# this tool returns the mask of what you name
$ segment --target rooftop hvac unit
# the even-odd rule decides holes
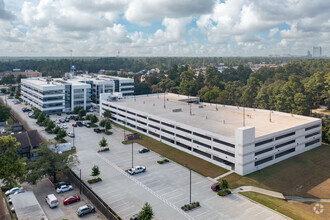
[[[183,110],[180,108],[176,109],[173,109],[172,112],[181,112]]]

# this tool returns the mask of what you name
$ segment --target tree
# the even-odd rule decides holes
[[[219,78],[219,73],[217,69],[213,66],[208,66],[206,69],[205,77],[204,78],[204,82],[206,86],[211,87],[216,86],[218,84]]]
[[[56,125],[55,124],[52,120],[49,120],[46,125],[46,129],[44,129],[48,132],[52,131],[53,127],[54,129]]]
[[[16,185],[18,180],[22,177],[24,173],[25,163],[25,159],[20,159],[20,155],[16,153],[19,147],[20,147],[20,143],[16,142],[16,138],[13,137],[9,135],[10,136],[1,136],[0,139],[0,179],[2,179],[3,180],[5,184],[12,185]]]
[[[90,114],[86,116],[85,119],[87,120],[91,120],[91,116],[93,115]]]
[[[112,125],[111,127],[111,123],[108,119],[105,123],[105,127],[104,125],[106,131],[109,131],[107,130],[111,129]]]
[[[10,117],[10,112],[11,108],[3,105],[0,105],[0,122],[5,121]]]
[[[86,114],[86,110],[82,109],[80,109],[78,113],[79,117],[79,118],[83,118]]]
[[[55,138],[55,140],[59,141],[60,140],[64,138],[65,136],[66,138],[66,134],[67,135],[65,130],[61,129],[57,132],[57,134]]]
[[[90,119],[90,122],[93,124],[98,122],[99,120],[97,116],[96,115],[92,115]]]
[[[102,127],[104,127],[107,120],[108,121],[107,119],[106,119],[104,119],[100,121],[99,125]]]
[[[220,184],[222,189],[228,189],[229,187],[229,185],[226,179],[222,179]]]
[[[107,140],[103,137],[99,143],[99,146],[102,147],[106,147],[108,145]]]
[[[64,153],[60,154],[55,152],[55,150],[49,148],[48,145],[52,145],[57,146],[53,143],[49,142],[44,142],[41,147],[37,152],[38,158],[34,161],[30,161],[27,165],[25,174],[24,179],[27,182],[31,184],[35,184],[46,175],[52,177],[53,177],[53,182],[57,182],[57,173],[67,171],[69,168],[77,163],[77,159],[75,155]]]
[[[260,83],[257,78],[251,77],[247,80],[247,84],[246,88],[243,93],[241,99],[241,104],[246,107],[253,107],[255,103],[255,98],[257,97],[258,91],[260,87]]]
[[[296,93],[294,97],[294,101],[292,109],[292,113],[302,115],[309,115],[310,111],[309,105],[308,103],[307,96],[301,93]]]
[[[42,112],[41,112],[38,117],[37,119],[37,123],[39,124],[43,122],[46,118],[44,113]]]
[[[145,204],[141,211],[139,212],[138,217],[139,220],[150,220],[152,219],[154,215],[151,205],[149,203],[145,203]]]
[[[75,108],[74,106],[73,114],[78,114],[79,112],[82,108],[83,107],[77,106]]]
[[[100,174],[99,166],[95,165],[92,167],[92,174],[90,175],[95,176],[101,175]]]
[[[53,128],[53,133],[56,134],[61,130],[60,127],[55,125],[54,130]]]
[[[111,111],[109,110],[105,110],[103,114],[104,117],[108,119],[111,118]]]

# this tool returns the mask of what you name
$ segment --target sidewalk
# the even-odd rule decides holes
[[[281,193],[253,186],[241,186],[231,191],[234,193],[245,192],[250,191],[262,194],[273,197],[285,200],[300,202],[321,202],[330,203],[330,199],[326,199],[310,198],[305,198],[294,196],[285,196]]]

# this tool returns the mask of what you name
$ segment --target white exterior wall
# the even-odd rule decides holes
[[[63,111],[64,107],[65,97],[64,99],[65,93],[65,89],[64,85],[59,85],[55,83],[51,82],[49,83],[51,84],[41,84],[39,85],[35,83],[34,82],[39,79],[35,78],[33,79],[22,79],[21,82],[21,97],[23,101],[40,110],[44,112],[55,110],[53,111]],[[62,93],[58,94],[48,94],[46,95],[42,94],[42,93],[47,91],[62,91]],[[51,97],[58,97],[59,99],[60,100],[55,100],[43,101],[44,98],[49,98]],[[48,107],[43,107],[43,106],[48,104],[60,104],[60,106]]]
[[[231,138],[167,119],[123,106],[120,102],[114,102],[104,101],[101,96],[100,111],[101,117],[105,109],[109,109],[113,114],[113,120],[116,119],[115,122],[135,130],[183,151],[203,159],[227,169],[232,169],[237,173],[241,175],[245,175],[266,167],[321,145],[321,120],[318,120],[288,129],[277,132],[267,135],[255,138],[255,127],[240,127],[235,130],[235,138]],[[211,137],[211,140],[195,135],[194,132]],[[196,150],[210,154],[210,158],[196,152]],[[294,151],[282,156],[279,155],[294,148]],[[178,142],[191,148],[191,150],[179,146]],[[194,142],[194,140],[210,146],[209,148]],[[259,145],[257,144],[266,140],[272,140],[271,142]],[[179,127],[192,132],[188,133],[177,129]],[[316,142],[305,148],[305,144],[314,141]],[[266,152],[258,154],[257,153],[266,149],[272,149]],[[161,123],[163,122],[175,126],[173,128]],[[226,144],[215,142],[215,139],[228,143]],[[295,133],[287,137],[280,137],[293,132]],[[164,129],[175,134],[169,134],[160,129]],[[150,118],[160,121],[160,123],[154,122]],[[267,158],[271,158],[270,161],[262,162]],[[169,138],[171,141],[164,140],[162,137]],[[319,126],[308,130],[311,126]],[[128,112],[134,112],[137,115],[133,115]],[[225,161],[217,161],[216,157],[220,159]],[[143,116],[147,118],[138,117],[138,114]],[[157,126],[159,130],[150,126]],[[220,152],[214,149],[217,148],[223,152]],[[192,139],[190,141],[184,139],[186,138]],[[227,145],[232,143],[234,147]],[[139,126],[139,129],[133,126]],[[160,136],[156,138],[155,134]],[[182,135],[184,138],[177,136]],[[294,143],[286,143],[291,141]],[[140,130],[145,128],[145,131]],[[234,153],[234,156],[229,155]]]

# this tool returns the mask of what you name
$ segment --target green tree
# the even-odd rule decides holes
[[[108,145],[107,140],[103,137],[99,143],[99,146],[102,147],[106,147]]]
[[[46,119],[45,114],[42,112],[41,112],[38,117],[37,119],[37,123],[40,124]]]
[[[202,97],[202,100],[206,102],[215,102],[215,101],[220,95],[220,89],[218,87],[214,86],[211,90],[207,91]]]
[[[307,94],[308,94],[310,102],[310,105],[313,107],[317,107],[320,105],[325,103],[324,101],[324,97],[322,91],[325,90],[325,74],[322,72],[317,72],[312,75],[304,85]]]
[[[86,114],[86,110],[82,109],[80,109],[78,113],[80,119],[82,119]]]
[[[87,120],[91,120],[91,116],[93,115],[90,114],[88,115],[86,115],[85,119]]]
[[[56,134],[61,130],[60,127],[55,125],[54,130],[53,128],[53,133]]]
[[[52,131],[52,129],[54,129],[56,125],[55,124],[52,120],[49,120],[46,125],[46,129],[44,129],[48,132]]]
[[[294,101],[292,109],[292,113],[302,115],[309,115],[310,111],[309,105],[308,103],[307,96],[301,93],[296,93],[294,97]]]
[[[55,140],[59,141],[60,140],[61,140],[65,137],[67,136],[66,131],[62,129],[60,129],[57,133],[56,138],[55,136]]]
[[[241,104],[246,107],[253,107],[255,103],[255,96],[256,98],[260,87],[260,83],[256,78],[252,77],[250,77],[247,81],[247,85],[244,91],[243,92],[241,99]]]
[[[104,127],[107,120],[108,121],[107,119],[106,119],[104,119],[100,121],[99,125],[102,127]]]
[[[206,71],[204,79],[204,84],[209,87],[213,87],[218,85],[219,79],[219,73],[217,69],[213,66],[208,66],[206,69]]]
[[[30,161],[27,165],[25,174],[24,179],[27,182],[31,184],[35,184],[46,175],[53,178],[53,182],[57,182],[57,173],[67,171],[69,168],[77,163],[77,159],[75,155],[69,154],[65,152],[61,154],[55,152],[55,150],[49,148],[48,145],[52,145],[57,146],[53,143],[49,142],[44,142],[41,147],[37,152],[39,158],[34,161]]]
[[[79,112],[82,108],[83,107],[77,106],[75,108],[74,106],[73,114],[78,114]]]
[[[93,124],[98,122],[99,120],[97,116],[96,115],[92,115],[90,119],[90,122]]]
[[[20,143],[16,142],[16,138],[15,138],[11,136],[1,136],[0,139],[0,179],[2,179],[5,184],[10,185],[16,185],[18,180],[23,176],[24,172],[25,165],[25,161],[24,159],[20,159],[20,155],[16,153],[19,147],[20,147]]]
[[[11,111],[10,107],[8,107],[4,105],[0,105],[0,122],[6,121],[10,116],[10,109]]]
[[[145,204],[141,211],[139,212],[138,217],[139,220],[150,220],[152,219],[154,215],[151,205],[149,203],[145,203]]]
[[[101,175],[100,174],[99,166],[95,165],[92,167],[92,174],[90,175],[95,176]]]
[[[220,184],[222,189],[228,189],[229,187],[228,181],[226,179],[222,179]]]
[[[107,131],[112,128],[111,123],[108,119],[105,123],[105,127],[104,125],[106,131]]]
[[[103,114],[104,117],[108,119],[111,118],[111,111],[109,110],[105,110]]]

